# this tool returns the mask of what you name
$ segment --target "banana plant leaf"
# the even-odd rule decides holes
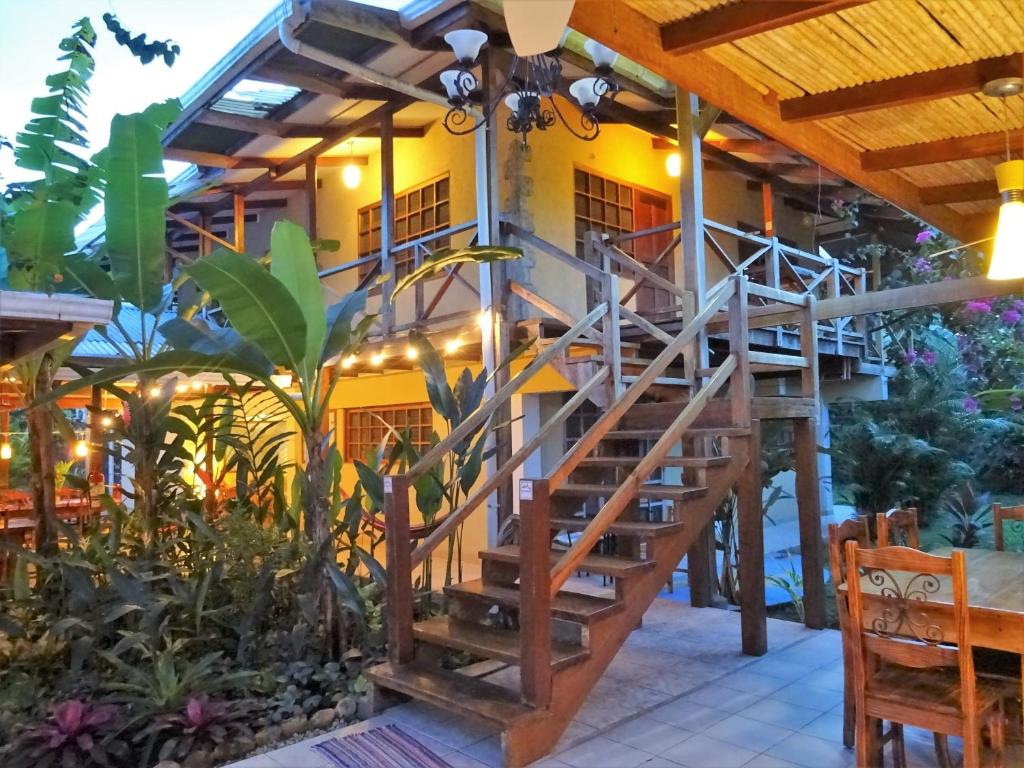
[[[219,303],[231,324],[245,340],[259,348],[275,366],[284,366],[295,372],[302,372],[306,348],[307,325],[300,307],[284,284],[247,256],[222,249],[193,263],[186,271],[204,291],[209,292]]]
[[[3,242],[8,262],[8,282],[15,290],[50,290],[54,279],[62,270],[65,254],[74,249],[75,206],[69,201],[38,198],[10,217],[10,223]]]
[[[495,246],[473,246],[459,249],[441,249],[435,252],[418,268],[398,280],[392,293],[392,300],[400,293],[419,281],[427,279],[461,263],[489,263],[517,259],[523,256],[523,251],[518,248]]]
[[[308,381],[312,379],[319,361],[327,331],[327,323],[323,300],[323,291],[318,274],[315,257],[308,237],[303,229],[290,221],[279,221],[274,224],[271,235],[271,258],[270,274],[282,283],[300,308],[306,327],[303,377]]]
[[[429,400],[434,409],[447,421],[452,422],[457,421],[459,414],[458,404],[447,379],[446,370],[442,360],[427,338],[421,333],[417,331],[411,331],[409,335],[409,341],[411,345],[417,352],[417,359],[424,375]]]

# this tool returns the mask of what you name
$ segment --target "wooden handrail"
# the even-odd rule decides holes
[[[447,228],[395,246],[390,249],[392,254],[420,246],[438,239],[460,233],[477,227],[476,219],[459,224],[451,226]]]
[[[571,315],[514,280],[509,280],[508,286],[511,293],[517,296],[553,318],[571,327],[576,321]],[[599,343],[603,340],[594,329],[588,329],[583,333],[587,337]]]
[[[435,548],[448,539],[473,511],[477,508],[519,468],[549,437],[552,431],[564,422],[610,374],[610,368],[602,367],[552,416],[539,431],[507,460],[497,472],[469,495],[464,503],[454,512],[446,517],[444,522],[423,539],[411,556],[411,567],[414,569],[424,561]]]
[[[237,253],[239,250],[234,244],[215,235],[202,227],[192,222],[180,215],[168,210],[166,213],[167,217],[193,231],[197,233],[201,238],[205,238],[229,250]]]
[[[633,232],[628,232],[613,236],[608,238],[607,242],[617,244],[625,242],[643,237],[679,229],[680,225],[678,220],[646,229]]]
[[[620,306],[619,310],[622,317],[629,322],[663,343],[668,344],[672,343],[673,337],[668,333],[657,326],[642,316],[625,306]]]
[[[735,291],[735,280],[744,278],[734,278],[682,330],[648,366],[615,403],[613,407],[608,409],[566,454],[549,475],[548,480],[552,490],[557,490],[564,484],[569,475],[596,446],[610,429],[653,383],[661,374],[704,329],[707,324],[728,301]]]
[[[572,255],[552,244],[510,222],[506,221],[504,223],[509,232],[525,243],[551,256],[571,268],[579,271],[596,280],[602,279],[603,271],[584,261]]]
[[[561,587],[637,494],[642,483],[660,464],[664,458],[701,414],[705,406],[737,368],[737,357],[731,353],[704,386],[676,418],[625,480],[618,487],[605,504],[552,569],[550,584],[551,596],[555,596]]]
[[[643,281],[650,283],[681,298],[685,295],[683,289],[648,269],[641,263],[616,247],[598,241],[595,245],[599,252],[626,269],[642,277]]]
[[[409,470],[407,474],[414,481],[427,472],[455,446],[469,435],[520,389],[523,384],[539,372],[555,357],[567,349],[587,329],[591,327],[609,311],[608,302],[602,302],[555,342],[535,357],[533,361],[503,386],[490,398],[469,416],[444,439],[427,451]]]

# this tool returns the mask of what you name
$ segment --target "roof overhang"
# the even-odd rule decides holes
[[[6,371],[18,362],[31,355],[40,353],[62,342],[76,340],[96,325],[103,325],[110,322],[113,311],[113,301],[63,294],[49,295],[41,293],[13,291],[0,291],[0,372]]]

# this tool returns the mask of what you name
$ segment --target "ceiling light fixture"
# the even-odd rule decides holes
[[[1009,77],[987,82],[982,89],[985,95],[1001,99],[1004,104],[1004,129],[1006,137],[1006,160],[995,167],[995,175],[1002,201],[1000,206],[993,250],[987,274],[990,279],[1007,280],[1024,278],[1024,159],[1012,160],[1011,155],[1009,125],[1005,117],[1007,98],[1024,93],[1024,77]]]
[[[355,163],[353,152],[353,140],[349,140],[348,144],[349,150],[348,162],[343,166],[342,173],[342,181],[344,186],[349,189],[354,189],[358,188],[361,182],[362,171]]]
[[[600,134],[600,124],[597,113],[602,101],[613,100],[620,90],[612,71],[619,54],[593,40],[588,40],[584,47],[594,64],[594,75],[566,84],[562,80],[561,46],[540,54],[522,56],[515,54],[504,78],[504,84],[487,104],[476,71],[480,49],[488,40],[487,34],[478,30],[464,29],[447,32],[444,39],[452,49],[456,59],[454,67],[441,73],[440,77],[451,107],[444,120],[445,129],[456,135],[468,134],[486,124],[488,119],[503,102],[511,112],[506,121],[506,129],[521,136],[524,146],[530,131],[545,130],[560,121],[576,138],[589,142]],[[567,119],[554,97],[557,92],[564,96],[567,89],[570,102],[574,100],[579,111],[574,120]],[[471,105],[483,108],[485,119],[471,123],[468,109]]]

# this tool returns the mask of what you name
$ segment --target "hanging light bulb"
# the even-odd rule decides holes
[[[113,425],[113,419],[110,415],[106,415],[101,418],[100,423],[102,427],[108,428]]]
[[[999,280],[1024,279],[1024,160],[1010,160],[997,165],[995,171],[997,182],[1003,201],[1000,207],[993,251],[987,275],[990,279]]]
[[[459,351],[462,345],[462,341],[458,336],[447,341],[444,347],[446,354],[453,354]]]
[[[280,388],[285,389],[292,385],[293,378],[290,373],[282,373],[280,374],[272,374],[270,377],[271,382]]]
[[[351,354],[342,360],[341,365],[342,369],[350,369],[355,365],[358,360],[357,355]]]
[[[405,351],[405,357],[409,360],[416,360],[418,357],[418,350],[412,346],[408,346]]]
[[[384,362],[385,356],[383,352],[379,351],[372,354],[370,358],[370,362],[372,366],[378,367]]]
[[[197,380],[193,380],[190,385],[193,391],[198,391],[202,389],[202,382]]]
[[[666,171],[669,177],[673,178],[677,178],[681,176],[682,168],[682,161],[681,154],[677,152],[671,152],[666,158]]]
[[[353,153],[353,140],[348,141],[349,151],[349,161],[344,166],[342,170],[342,181],[344,186],[349,189],[354,189],[358,188],[361,182],[361,169],[355,163]]]
[[[80,439],[75,443],[74,450],[74,456],[83,459],[88,457],[89,451],[89,447],[87,441]]]
[[[6,461],[10,461],[12,457],[12,447],[10,443],[5,441],[6,442],[0,443],[0,460]]]
[[[188,391],[188,384],[180,383],[175,386],[176,393],[182,394]]]
[[[162,389],[159,385],[151,386],[148,392],[149,397],[154,399],[159,398],[162,394]]]

